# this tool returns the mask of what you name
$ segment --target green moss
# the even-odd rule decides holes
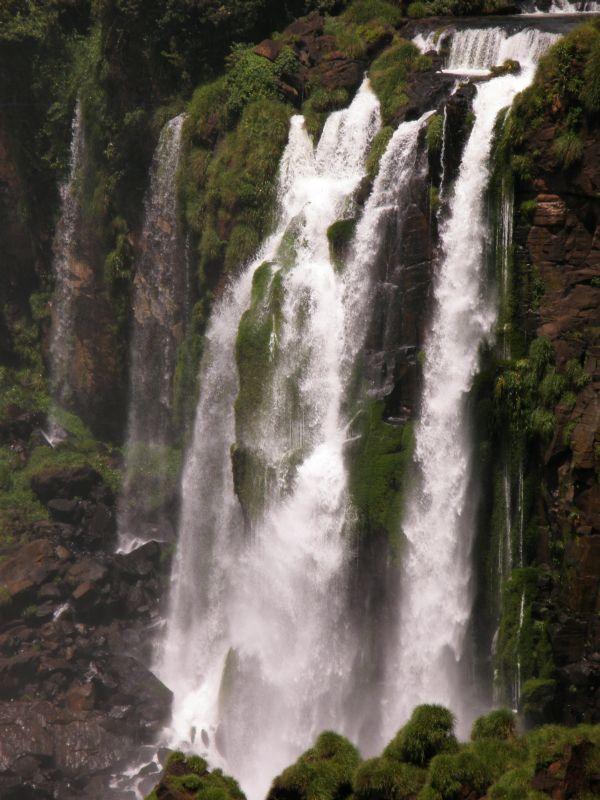
[[[383,402],[368,400],[355,421],[354,427],[357,437],[347,450],[350,495],[357,514],[358,534],[384,533],[395,546],[399,548],[400,524],[405,477],[410,464],[413,450],[413,431],[410,423],[400,426],[387,423],[383,417]]]
[[[329,244],[330,256],[336,270],[339,271],[343,269],[345,260],[356,229],[357,222],[356,218],[336,220],[327,230],[327,236]]]
[[[421,767],[425,766],[433,757],[441,753],[456,751],[458,745],[454,732],[454,715],[447,709],[438,705],[422,705],[415,708],[409,721],[400,730],[385,749],[383,755],[392,761],[406,762]]]
[[[201,184],[186,185],[186,215],[199,222],[199,274],[201,285],[215,283],[215,276],[222,273],[224,266],[230,271],[242,264],[253,254],[269,228],[274,203],[277,167],[287,139],[290,111],[288,107],[276,100],[266,98],[256,100],[245,106],[236,128],[221,139],[205,171]]]
[[[251,302],[241,318],[236,339],[236,360],[239,378],[239,391],[235,402],[236,436],[237,442],[232,451],[235,488],[248,521],[255,519],[259,515],[270,480],[271,471],[255,448],[248,445],[254,441],[254,423],[270,390],[270,376],[278,356],[277,343],[280,332],[283,295],[282,273],[268,261],[257,268],[253,276]]]
[[[534,568],[514,569],[504,588],[502,606],[503,610],[498,637],[496,660],[496,666],[498,673],[499,686],[507,702],[512,700],[513,683],[517,674],[517,660],[520,665],[520,675],[524,685],[532,678],[553,679],[554,669],[553,660],[545,624],[537,621],[532,614],[532,604],[537,600],[540,572]]]
[[[384,126],[379,130],[374,139],[368,156],[366,165],[367,175],[370,180],[374,180],[379,170],[381,160],[393,135],[394,131],[393,127],[389,126]]]
[[[521,700],[524,712],[531,717],[539,719],[543,718],[547,713],[554,700],[556,689],[556,680],[549,678],[531,678],[523,684],[521,696]]]
[[[402,107],[408,102],[406,91],[406,81],[411,71],[418,68],[420,52],[415,45],[407,41],[400,40],[395,44],[386,50],[372,63],[369,74],[373,88],[380,101],[383,120],[385,125],[393,124]]]
[[[439,114],[435,114],[428,120],[426,132],[426,140],[429,154],[438,154],[441,152],[443,140],[443,130],[444,124],[443,115]]]
[[[360,756],[357,750],[347,739],[333,732],[324,732],[318,738],[313,748],[304,753],[295,764],[289,767],[275,779],[267,796],[268,800],[332,800],[343,800],[351,795],[353,775],[360,762]]]

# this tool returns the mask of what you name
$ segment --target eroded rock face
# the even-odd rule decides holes
[[[600,318],[600,209],[597,198],[600,185],[600,143],[596,131],[584,131],[583,159],[568,171],[558,163],[551,149],[556,133],[554,126],[548,122],[538,130],[527,148],[540,151],[534,186],[535,210],[530,228],[517,231],[520,263],[534,268],[543,286],[536,314],[524,322],[536,334],[552,341],[558,369],[563,372],[567,363],[576,362],[584,374],[572,408],[559,405],[555,408],[556,425],[553,438],[544,455],[546,493],[540,502],[541,521],[538,554],[539,563],[552,565],[551,553],[555,542],[566,542],[560,576],[551,593],[549,635],[559,678],[558,716],[567,723],[600,720],[600,493],[596,476],[598,465],[600,417],[600,346],[597,335]]]
[[[121,773],[140,746],[153,740],[170,715],[171,693],[148,669],[152,656],[148,627],[159,620],[159,604],[167,579],[169,559],[164,547],[153,541],[127,555],[115,553],[114,497],[97,472],[90,467],[47,471],[34,480],[35,491],[54,518],[34,524],[27,532],[30,541],[3,549],[0,565],[0,796],[10,798],[35,797],[86,798],[111,797],[108,787],[111,773]]]

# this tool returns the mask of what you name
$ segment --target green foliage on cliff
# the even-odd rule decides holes
[[[354,509],[357,516],[357,528],[359,535],[384,533],[392,544],[399,545],[398,540],[405,480],[412,456],[414,442],[412,426],[408,423],[403,425],[394,425],[384,420],[383,402],[368,400],[359,412],[352,426],[352,434],[357,437],[347,448],[348,485]]]
[[[385,0],[354,0],[347,9],[340,16],[327,18],[325,29],[326,33],[334,36],[339,50],[352,58],[358,59],[363,58],[370,52],[377,51],[384,44],[390,41],[393,35],[393,29],[400,21],[402,17],[402,11],[398,4]]]
[[[552,152],[558,164],[568,169],[577,163],[583,155],[583,146],[580,136],[581,129],[600,111],[600,94],[598,89],[600,74],[600,21],[591,20],[571,31],[550,48],[540,61],[533,84],[516,98],[505,127],[504,138],[507,148],[512,155],[513,166],[519,170],[524,151],[531,152],[536,157],[536,149],[527,147],[527,143],[544,122],[556,125],[556,132]]]
[[[382,117],[385,125],[391,125],[402,108],[408,101],[405,91],[407,79],[411,71],[430,67],[431,63],[427,56],[422,56],[416,46],[408,41],[398,40],[394,45],[387,49],[372,63],[369,74],[373,88],[380,100]]]

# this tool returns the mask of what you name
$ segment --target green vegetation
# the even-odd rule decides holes
[[[421,18],[433,16],[457,16],[500,13],[504,11],[509,14],[513,8],[508,0],[432,0],[428,2],[416,1],[409,4],[407,11],[407,15],[412,18]]]
[[[540,61],[533,84],[517,97],[508,118],[503,137],[505,147],[510,153],[513,170],[524,179],[531,175],[531,163],[524,169],[524,158],[539,158],[541,154],[539,150],[529,147],[527,143],[544,120],[555,123],[557,127],[556,137],[552,146],[552,153],[558,164],[568,169],[582,159],[583,149],[580,133],[587,120],[597,113],[600,108],[598,89],[600,70],[600,23],[596,20],[591,20],[573,30],[557,42]]]
[[[454,716],[450,711],[440,705],[423,705],[416,707],[410,719],[385,749],[383,755],[390,759],[423,767],[437,754],[456,751],[457,742],[453,732],[454,724]]]
[[[495,739],[508,740],[514,738],[516,731],[516,719],[514,713],[504,707],[491,712],[488,714],[479,718],[474,722],[471,733],[471,737],[473,741],[488,739]]]
[[[359,535],[372,535],[385,534],[397,550],[400,546],[400,525],[405,477],[413,452],[413,430],[410,424],[399,426],[386,422],[383,417],[383,402],[369,400],[358,413],[353,426],[353,433],[358,437],[347,450],[349,478],[349,490],[357,517],[357,530]]]
[[[237,781],[226,775],[219,768],[209,771],[207,763],[203,758],[193,755],[187,756],[177,750],[171,754],[167,762],[161,781],[159,794],[158,787],[147,796],[146,800],[157,800],[164,792],[168,792],[169,796],[202,798],[204,800],[245,800],[245,796],[240,789]]]
[[[339,219],[329,227],[327,234],[332,262],[337,270],[343,269],[345,259],[347,255],[349,247],[353,239],[357,222],[356,218]]]
[[[393,135],[394,131],[393,127],[389,126],[384,126],[379,130],[374,139],[368,157],[366,166],[368,178],[372,181],[375,179],[379,171],[381,160]]]
[[[539,800],[548,796],[533,789],[533,777],[545,771],[567,786],[574,764],[580,772],[582,798],[592,797],[600,755],[600,726],[581,726],[571,729],[558,726],[545,726],[520,737],[515,734],[515,716],[506,709],[498,709],[474,722],[472,740],[460,745],[454,736],[452,713],[439,706],[420,706],[415,709],[410,720],[379,757],[361,761],[356,749],[341,736],[328,732],[321,735],[315,745],[273,781],[267,800],[342,800],[351,796],[363,800],[457,800],[467,797],[487,797],[499,800]]]
[[[385,125],[392,125],[403,107],[409,101],[406,92],[406,84],[409,74],[416,70],[425,70],[431,68],[431,60],[426,56],[421,55],[417,47],[410,42],[399,39],[392,46],[387,49],[372,63],[369,74],[373,88],[380,100],[383,120]]]
[[[352,795],[352,777],[360,762],[359,752],[347,739],[333,732],[324,732],[318,737],[314,747],[304,753],[295,764],[289,767],[275,779],[267,796],[267,800],[344,800]]]
[[[443,140],[443,135],[444,119],[442,114],[434,114],[429,119],[427,123],[426,138],[427,147],[430,154],[437,154],[441,152]]]
[[[402,15],[401,9],[395,4],[386,0],[355,0],[350,5],[347,10],[337,17],[329,17],[326,23],[325,32],[336,37],[337,48],[350,57],[358,59],[365,57],[369,53],[377,52],[383,46],[392,40],[394,26],[400,22]]]

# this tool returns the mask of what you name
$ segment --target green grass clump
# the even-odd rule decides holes
[[[441,753],[456,751],[457,742],[454,732],[454,716],[448,709],[438,705],[422,705],[415,708],[409,721],[400,730],[386,748],[383,755],[393,760],[406,762],[421,767],[425,766],[433,757]]]
[[[267,796],[267,800],[343,800],[352,794],[352,777],[360,762],[360,756],[357,750],[348,740],[336,733],[327,731],[321,734],[313,747],[304,753],[295,764],[289,767],[275,779]]]
[[[561,134],[554,142],[552,147],[552,151],[559,161],[565,168],[569,168],[579,161],[580,161],[583,155],[583,142],[578,134],[573,131],[569,130]]]
[[[506,740],[514,737],[516,729],[516,720],[515,715],[510,709],[502,708],[493,711],[486,715],[479,718],[474,722],[471,733],[471,739],[474,741],[492,739],[499,739]]]
[[[410,764],[402,763],[383,757],[366,760],[356,771],[353,784],[353,796],[359,800],[412,800],[424,784],[426,777],[425,770]]]
[[[305,118],[305,122],[307,130],[314,140],[318,140],[329,113],[333,111],[347,106],[350,100],[350,93],[346,88],[328,89],[321,87],[316,87],[311,93],[302,108],[302,112]]]
[[[152,800],[168,792],[169,796],[202,798],[202,800],[245,800],[245,796],[240,789],[237,781],[226,775],[219,768],[209,772],[207,763],[203,758],[194,755],[186,757],[182,752],[176,751],[170,755],[160,783],[145,799]]]
[[[409,75],[412,71],[418,68],[421,63],[419,50],[415,45],[407,41],[399,40],[396,44],[384,51],[372,64],[369,72],[369,76],[374,90],[380,100],[382,117],[385,125],[393,124],[395,118],[402,108],[408,101],[406,93],[406,82]]]

